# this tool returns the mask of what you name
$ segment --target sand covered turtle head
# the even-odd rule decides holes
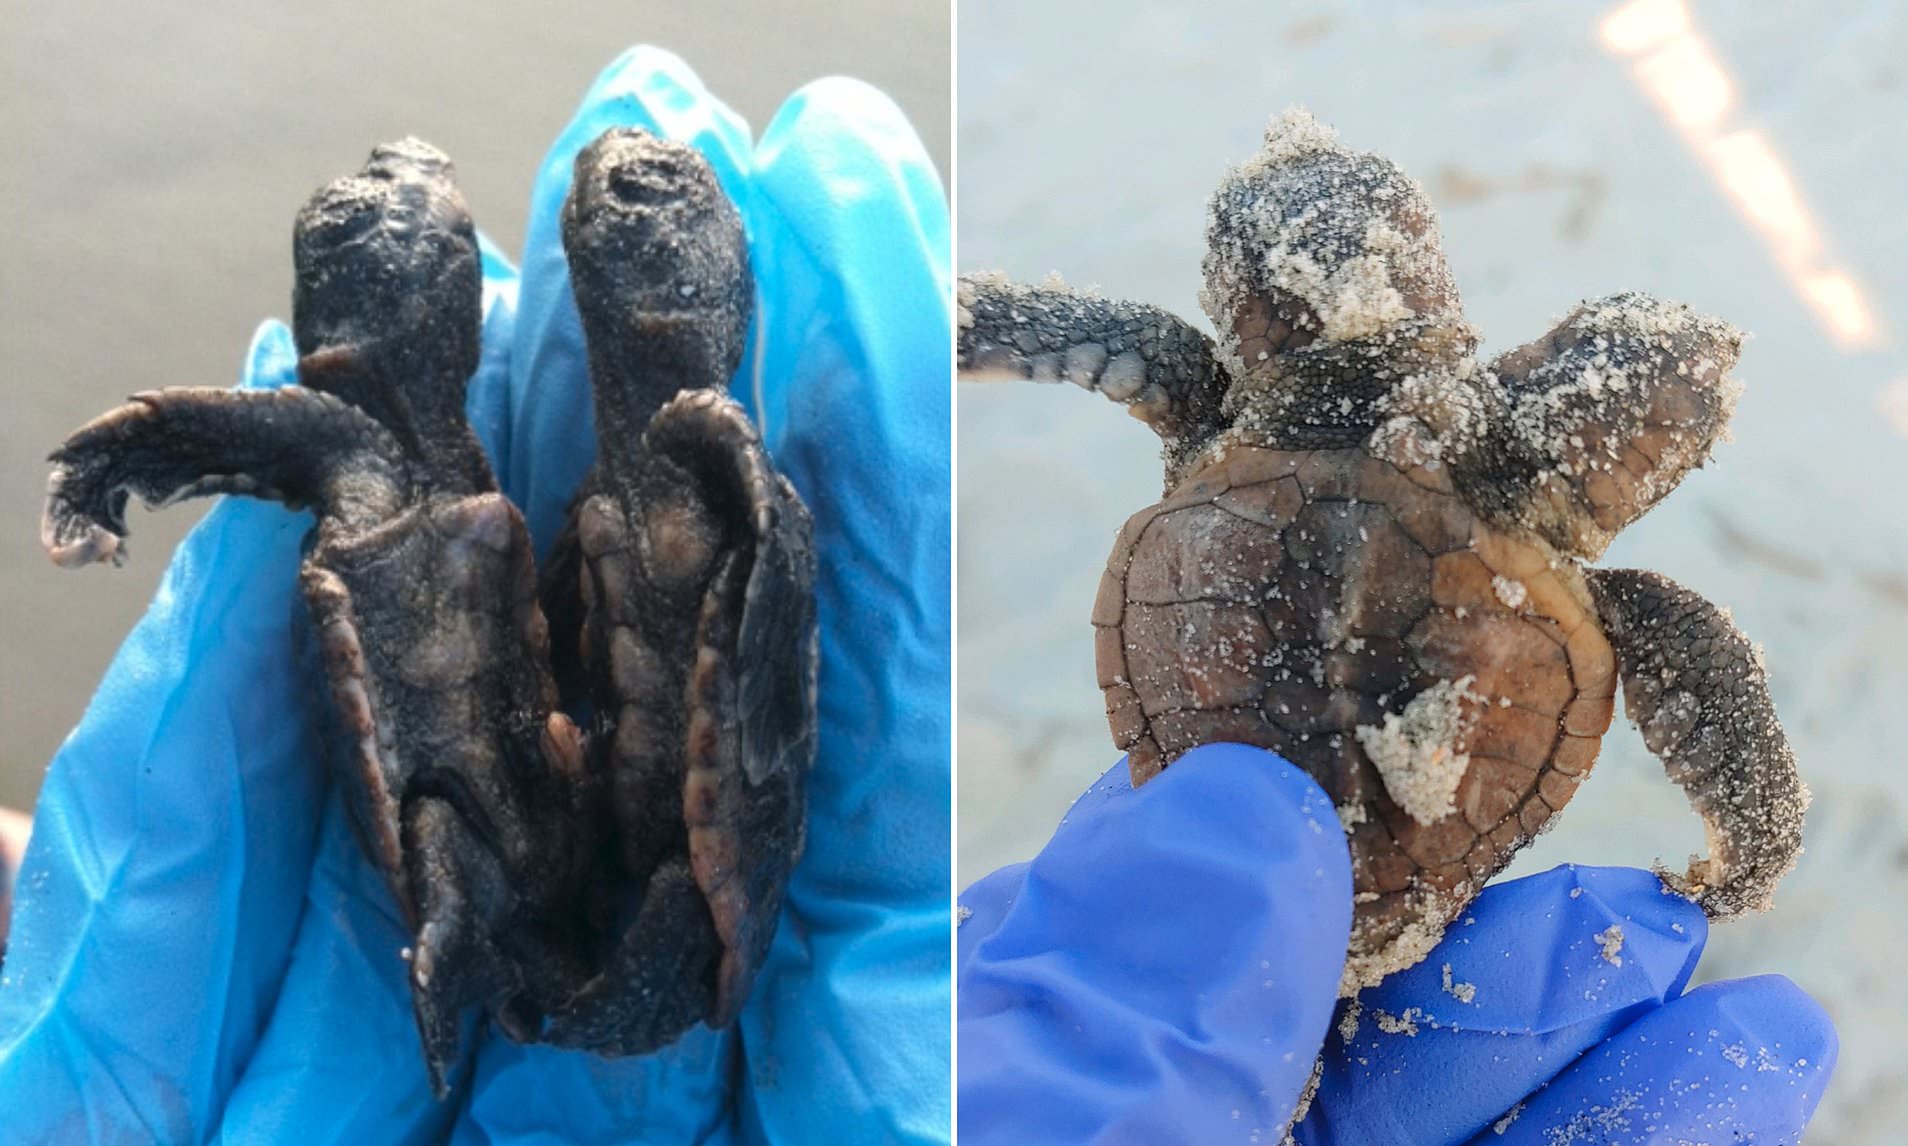
[[[1294,389],[1328,384],[1363,410],[1399,378],[1454,367],[1476,347],[1476,333],[1465,323],[1457,290],[1441,251],[1435,214],[1423,189],[1382,156],[1351,151],[1306,111],[1292,110],[1271,120],[1260,153],[1227,173],[1209,203],[1202,303],[1218,334],[1218,349],[1234,377],[1226,408],[1236,417],[1248,417]]]

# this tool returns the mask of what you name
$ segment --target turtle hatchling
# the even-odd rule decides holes
[[[376,149],[362,171],[321,188],[298,216],[294,239],[297,384],[274,390],[170,389],[144,393],[79,430],[54,453],[41,541],[60,565],[123,560],[129,495],[155,506],[212,493],[244,494],[314,511],[299,579],[330,685],[336,754],[366,852],[383,873],[413,939],[403,951],[430,1078],[441,1097],[460,1046],[460,1015],[481,1005],[508,1036],[627,1056],[659,1049],[699,1021],[719,1025],[736,1016],[770,939],[803,834],[805,775],[814,755],[817,647],[809,516],[725,390],[748,327],[753,289],[740,219],[695,151],[636,132],[612,132],[580,153],[563,223],[588,345],[599,441],[596,474],[543,578],[521,514],[502,494],[465,414],[466,384],[479,363],[482,285],[477,237],[445,155],[414,139]],[[589,713],[588,737],[566,712]]]
[[[1118,534],[1092,610],[1098,675],[1113,735],[1138,786],[1196,745],[1223,740],[1270,748],[1306,770],[1334,800],[1353,856],[1354,920],[1342,989],[1347,995],[1423,958],[1463,907],[1565,805],[1593,766],[1620,681],[1629,715],[1705,823],[1710,854],[1664,880],[1717,917],[1763,908],[1798,855],[1807,796],[1769,694],[1761,656],[1719,607],[1656,572],[1590,567],[1614,537],[1705,461],[1732,414],[1740,334],[1725,323],[1635,292],[1582,303],[1538,340],[1483,361],[1441,252],[1434,213],[1424,191],[1383,157],[1351,151],[1302,110],[1275,118],[1256,157],[1227,173],[1209,205],[1201,300],[1217,338],[1156,307],[980,274],[961,279],[959,361],[964,377],[1069,381],[1123,403],[1163,439],[1167,492]]]

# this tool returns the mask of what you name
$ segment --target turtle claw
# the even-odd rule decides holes
[[[446,981],[439,976],[440,960],[421,939],[417,948],[407,951],[411,965],[410,982],[414,1014],[423,1048],[425,1063],[433,1093],[440,1101],[448,1095],[447,1069],[456,1061],[461,1041],[459,1010],[456,1002],[441,984]]]

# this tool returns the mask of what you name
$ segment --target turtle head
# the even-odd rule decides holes
[[[1639,292],[1625,292],[1582,303],[1545,335],[1494,360],[1481,372],[1497,413],[1485,420],[1468,453],[1455,459],[1455,476],[1478,506],[1505,523],[1533,530],[1561,550],[1588,560],[1600,556],[1617,532],[1649,510],[1707,458],[1726,431],[1741,387],[1729,375],[1741,352],[1743,333],[1723,321]]]
[[[1267,405],[1293,404],[1301,421],[1312,411],[1340,411],[1352,426],[1370,426],[1369,406],[1404,377],[1452,368],[1474,350],[1477,336],[1465,322],[1457,292],[1440,248],[1435,215],[1423,190],[1383,157],[1349,151],[1308,113],[1294,109],[1271,121],[1261,153],[1228,173],[1210,201],[1201,303],[1218,333],[1219,348],[1234,372],[1227,411],[1247,419]]]
[[[684,388],[725,387],[740,363],[753,300],[753,284],[742,220],[705,159],[692,147],[633,128],[608,131],[576,156],[573,186],[562,213],[563,238],[575,294],[593,359],[620,363],[619,375],[641,362],[667,361],[671,377],[655,406]]]
[[[300,212],[295,223],[293,328],[305,384],[339,394],[402,434],[405,425],[461,417],[464,387],[480,359],[481,266],[476,233],[448,156],[431,145],[409,138],[377,147],[359,172],[333,181],[315,193]]]

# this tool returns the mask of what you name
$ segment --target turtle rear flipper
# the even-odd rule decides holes
[[[1628,714],[1705,823],[1711,856],[1693,860],[1685,875],[1661,874],[1673,888],[1696,899],[1712,917],[1768,908],[1774,888],[1801,853],[1803,815],[1810,797],[1798,774],[1795,756],[1777,719],[1759,652],[1716,605],[1661,575],[1645,570],[1586,570],[1609,641],[1617,653]]]
[[[464,1011],[473,1003],[492,1001],[500,1011],[517,987],[517,971],[493,940],[492,932],[506,922],[514,898],[502,863],[454,804],[431,794],[410,799],[404,813],[405,850],[418,859],[409,873],[410,890],[419,912],[415,947],[409,953],[413,1006],[433,1090],[441,1101],[448,1093],[447,1073],[461,1050]]]
[[[661,865],[646,882],[645,894],[616,947],[609,954],[600,972],[544,1024],[540,1038],[555,1045],[588,1050],[607,1056],[645,1055],[670,1044],[696,1023],[705,1020],[715,1006],[715,972],[724,948],[709,923],[709,905],[688,871],[686,862],[679,856]]]
[[[399,510],[409,496],[409,474],[398,444],[375,420],[336,397],[295,386],[272,390],[172,389],[143,393],[81,428],[54,452],[41,533],[43,545],[55,562],[69,567],[104,560],[123,561],[122,540],[126,536],[125,505],[132,494],[154,508],[185,498],[233,493],[309,508],[351,524],[372,524]]]
[[[1231,379],[1216,357],[1212,338],[1163,309],[1143,304],[1106,299],[1056,285],[1031,287],[1014,284],[998,274],[962,275],[959,286],[959,369],[976,381],[996,377],[1043,382],[1068,381],[1127,406],[1131,414],[1150,425],[1164,441],[1169,478],[1228,423],[1220,408]]]

